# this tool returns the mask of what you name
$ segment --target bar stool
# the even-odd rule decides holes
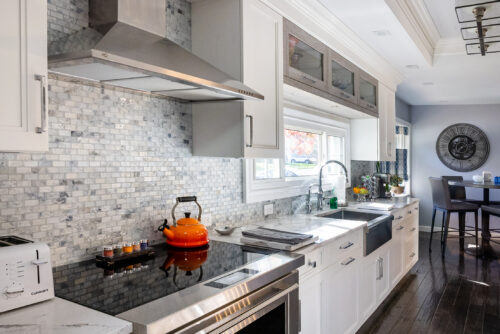
[[[459,213],[459,238],[463,239],[465,236],[465,216],[467,212],[474,212],[475,216],[475,227],[476,247],[478,244],[478,217],[479,205],[471,203],[464,202],[460,200],[451,199],[451,196],[448,181],[443,178],[430,177],[429,179],[432,191],[433,208],[431,232],[429,247],[429,252],[432,252],[432,240],[434,229],[436,213],[440,210],[443,214],[443,222],[441,232],[441,246],[442,256],[444,257],[446,247],[446,243],[448,235],[449,225],[451,213]]]
[[[463,182],[463,176],[442,176],[442,179],[446,181],[449,187],[450,196],[451,200],[461,201],[481,205],[481,201],[469,199],[467,199],[466,194],[466,188],[462,186],[450,185],[449,182]],[[475,231],[475,228],[466,228],[466,213],[459,213],[459,235],[463,238],[466,233],[471,234],[467,232]]]

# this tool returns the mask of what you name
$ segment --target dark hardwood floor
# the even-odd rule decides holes
[[[419,243],[419,260],[412,270],[406,275],[371,317],[367,320],[357,333],[454,333],[500,333],[500,260],[483,260],[460,251],[458,238],[449,237],[445,259],[441,257],[439,237],[438,232],[433,236],[433,252],[429,254],[428,247],[430,233],[421,233]],[[475,242],[473,238],[466,238],[464,247]],[[492,247],[500,256],[500,247],[497,245]]]

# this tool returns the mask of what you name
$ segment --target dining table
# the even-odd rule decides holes
[[[449,185],[468,188],[478,188],[483,189],[483,199],[479,202],[484,205],[491,205],[490,196],[490,191],[491,189],[495,190],[496,189],[500,190],[500,184],[496,184],[491,181],[481,182],[477,182],[470,180],[465,180],[461,181],[449,181]],[[498,255],[495,253],[490,244],[491,234],[489,223],[487,224],[481,224],[481,246],[475,249],[474,253],[478,256],[483,256],[489,258],[498,259]]]

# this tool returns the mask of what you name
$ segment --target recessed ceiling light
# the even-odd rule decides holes
[[[435,84],[432,82],[423,82],[423,85],[426,86],[431,86]]]
[[[416,65],[410,64],[412,65],[408,65],[404,66],[408,69],[411,69],[414,70],[412,69],[416,70],[420,68],[418,67],[420,66]]]
[[[375,30],[371,32],[377,36],[387,36],[391,35],[391,32],[388,30]]]

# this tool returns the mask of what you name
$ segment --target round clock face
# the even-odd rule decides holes
[[[436,145],[436,150],[441,162],[449,168],[456,171],[466,172],[475,170],[482,166],[487,160],[489,153],[489,142],[484,132],[474,125],[466,124],[456,124],[446,128],[439,136]]]

